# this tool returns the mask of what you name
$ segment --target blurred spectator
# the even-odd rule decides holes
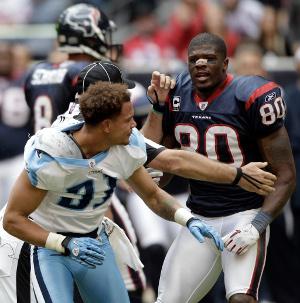
[[[287,104],[288,112],[286,122],[286,126],[290,139],[292,147],[295,163],[297,175],[297,180],[296,189],[291,198],[291,205],[294,221],[293,230],[294,232],[292,236],[293,245],[290,254],[290,261],[293,265],[288,268],[287,283],[284,293],[280,292],[280,288],[279,283],[276,285],[271,285],[279,288],[274,290],[276,300],[278,297],[278,302],[289,302],[293,303],[300,302],[300,296],[298,290],[300,266],[299,258],[300,250],[300,131],[299,133],[300,127],[300,48],[298,48],[294,56],[296,68],[298,75],[298,81],[294,84],[286,88],[286,94],[285,99]]]
[[[31,17],[29,21],[31,23],[52,23],[56,22],[57,19],[61,12],[62,11],[67,7],[72,4],[73,0],[31,0],[33,5],[33,12]],[[87,2],[85,1],[80,1],[83,2]]]
[[[234,72],[238,75],[258,75],[262,76],[267,77],[267,73],[263,66],[263,53],[261,48],[255,43],[241,43],[236,50],[235,55],[233,59],[233,68]]]
[[[204,31],[204,16],[209,12],[210,8],[210,1],[204,0],[201,1],[197,0],[180,0],[173,10],[171,14],[170,18],[166,27],[167,28],[169,43],[171,45],[176,49],[176,56],[185,62],[187,57],[187,50],[190,40],[197,34]]]
[[[300,1],[298,0],[292,0],[290,5],[289,12],[289,32],[290,36],[293,46],[293,50],[296,50],[297,47],[300,46],[300,17],[299,19],[300,13]]]
[[[32,0],[1,0],[0,3],[0,24],[22,24],[27,23],[30,18],[32,14],[33,7],[32,2]]]
[[[209,5],[209,9],[207,9],[204,18],[205,23],[204,26],[204,31],[212,33],[222,37],[226,43],[228,56],[231,57],[234,55],[235,50],[241,39],[240,35],[236,32],[231,31],[227,26],[225,20],[225,12],[222,6],[221,6],[213,2]]]
[[[12,73],[12,77],[15,79],[21,78],[27,70],[29,66],[31,63],[31,54],[29,50],[25,45],[21,44],[15,44],[13,48],[14,63]]]
[[[292,56],[292,51],[291,47],[290,42],[284,32],[280,29],[278,19],[280,15],[278,11],[274,8],[270,6],[266,6],[264,9],[264,17],[261,22],[261,33],[259,39],[260,44],[263,49],[264,53],[270,55],[270,54],[278,56]]]
[[[133,1],[132,6],[130,20],[132,21],[134,29],[134,34],[126,40],[124,42],[124,57],[130,60],[130,65],[140,67],[145,66],[158,67],[164,59],[175,59],[176,55],[175,51],[168,41],[165,30],[161,27],[155,14],[156,2],[150,0],[146,2],[142,1]]]
[[[8,198],[8,194],[14,181],[23,168],[23,148],[28,138],[29,128],[29,109],[27,106],[23,90],[23,79],[19,73],[14,74],[14,67],[18,64],[14,56],[18,51],[14,52],[14,46],[7,43],[1,43],[0,46],[0,139],[1,143],[0,150],[0,206],[2,207]]]
[[[209,6],[209,1],[187,0],[181,0],[173,10],[170,17],[165,26],[161,25],[156,14],[156,2],[152,0],[150,1],[132,1],[131,18],[134,29],[134,34],[124,41],[124,58],[130,60],[130,64],[129,68],[133,66],[144,66],[154,68],[163,68],[171,71],[182,66],[182,62],[185,61],[187,48],[188,44],[192,37],[203,30],[203,17]]]
[[[285,4],[287,2],[289,2],[289,0],[288,1],[284,0],[258,0],[265,5],[271,6],[272,7],[276,9],[278,9],[282,8]]]
[[[226,11],[226,22],[229,29],[240,34],[245,38],[258,39],[260,35],[260,26],[263,16],[263,10],[264,6],[259,2],[255,0],[218,0],[223,4]]]

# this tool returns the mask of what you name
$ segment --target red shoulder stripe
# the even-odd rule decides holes
[[[248,110],[253,103],[254,103],[256,99],[268,91],[274,88],[278,87],[278,85],[276,83],[272,82],[268,82],[268,83],[256,89],[249,98],[246,102],[245,105],[246,110]]]

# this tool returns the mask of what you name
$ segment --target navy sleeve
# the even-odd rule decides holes
[[[280,87],[273,82],[267,82],[256,88],[251,94],[246,101],[245,106],[250,125],[255,136],[259,137],[263,137],[268,135],[280,128],[284,125],[284,120],[286,113],[286,106],[282,96],[282,92]]]

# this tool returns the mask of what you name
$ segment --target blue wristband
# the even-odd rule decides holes
[[[272,219],[271,215],[263,211],[259,211],[252,221],[251,224],[258,230],[259,234],[262,234],[270,223],[271,223]]]

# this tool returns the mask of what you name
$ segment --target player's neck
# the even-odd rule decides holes
[[[73,137],[76,141],[77,143],[80,147],[82,152],[87,159],[107,150],[111,147],[106,135],[106,134],[100,132],[94,133],[97,131],[88,131],[84,128],[83,128],[78,131],[73,133]]]
[[[224,78],[215,85],[212,87],[202,88],[201,90],[197,89],[197,94],[202,98],[200,99],[206,100],[216,92],[216,90],[217,90],[223,86],[224,86],[225,83],[227,78],[227,75],[224,75]]]

